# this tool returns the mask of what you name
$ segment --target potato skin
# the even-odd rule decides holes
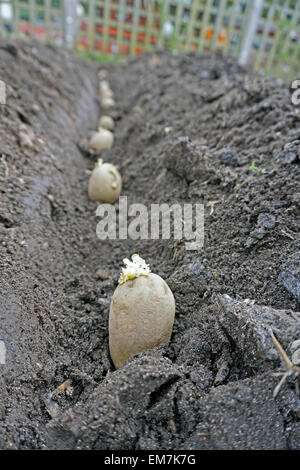
[[[101,105],[103,109],[108,109],[115,106],[115,102],[112,98],[108,97],[106,97],[101,100]]]
[[[159,276],[150,272],[148,276],[140,276],[135,279],[127,281],[116,288],[111,301],[109,317],[109,345],[111,357],[116,368],[118,368],[130,357],[142,351],[151,349],[161,344],[168,343],[171,337],[173,327],[175,311],[175,302],[173,294],[165,281]]]
[[[112,146],[114,141],[114,137],[112,133],[108,130],[106,129],[99,129],[99,131],[94,134],[89,143],[89,148],[98,152],[100,152],[108,149]]]
[[[99,120],[99,127],[110,131],[114,129],[114,123],[113,119],[109,116],[103,115]]]
[[[94,202],[100,202],[113,203],[118,199],[121,192],[122,186],[122,182],[121,177],[118,171],[116,169],[112,175],[111,171],[111,167],[109,163],[104,163],[99,166],[95,167],[90,177],[88,187],[88,195],[90,200]]]

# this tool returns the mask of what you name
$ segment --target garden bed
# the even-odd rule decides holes
[[[7,86],[7,105],[1,107],[0,208],[0,338],[6,347],[6,363],[0,366],[0,449],[300,449],[300,405],[294,380],[289,377],[274,400],[273,391],[280,378],[274,376],[281,362],[270,335],[270,327],[291,358],[291,343],[300,337],[300,256],[299,252],[300,176],[300,113],[291,105],[288,87],[252,76],[231,60],[215,55],[172,56],[166,53],[146,54],[119,65],[105,66],[115,97],[115,146],[103,153],[103,159],[117,165],[123,179],[123,193],[130,203],[205,204],[205,238],[202,250],[186,251],[184,240],[99,240],[96,236],[96,203],[88,201],[87,184],[96,159],[84,152],[85,142],[96,128],[101,112],[98,85],[99,64],[84,61],[67,52],[46,46],[0,41],[1,78]],[[177,302],[172,343],[137,355],[115,371],[108,351],[108,315],[111,296],[116,288],[123,258],[137,252],[169,285]]]

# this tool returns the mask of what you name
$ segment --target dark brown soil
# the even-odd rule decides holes
[[[96,128],[101,111],[98,99],[98,64],[85,62],[64,51],[36,44],[0,42],[1,79],[7,83],[7,105],[1,107],[0,136],[0,250],[0,338],[6,346],[6,364],[0,366],[0,449],[300,449],[300,403],[294,378],[290,377],[274,400],[273,391],[280,378],[275,376],[281,363],[268,331],[271,327],[290,357],[292,343],[300,334],[300,255],[299,234],[300,196],[300,115],[290,102],[288,87],[254,77],[238,67],[234,60],[210,55],[173,56],[165,53],[150,54],[132,59],[126,64],[107,68],[117,104],[113,113],[116,123],[115,144],[102,158],[118,165],[123,178],[123,193],[130,203],[201,203],[205,205],[205,243],[201,251],[186,251],[184,240],[99,240],[96,236],[96,204],[87,200],[87,182],[96,158],[83,151],[82,139],[88,138]],[[153,271],[165,279],[174,293],[176,304],[176,319],[171,343],[132,358],[115,372],[108,353],[108,315],[110,299],[116,286],[123,258],[136,252],[145,259]],[[23,135],[33,142],[26,145]]]

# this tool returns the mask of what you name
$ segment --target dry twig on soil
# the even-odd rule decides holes
[[[285,365],[285,366],[287,370],[283,374],[283,376],[280,381],[275,388],[273,394],[274,399],[278,394],[282,386],[288,377],[293,376],[295,376],[294,377],[296,381],[296,389],[298,396],[299,394],[299,385],[297,381],[297,379],[300,374],[300,367],[293,364],[291,360],[288,357],[286,353],[279,342],[276,338],[271,329],[270,331],[271,337],[276,349]]]

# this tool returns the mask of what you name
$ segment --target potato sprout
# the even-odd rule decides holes
[[[142,258],[137,255],[132,255],[132,261],[124,259],[126,267],[122,269],[122,273],[119,280],[119,284],[114,293],[111,301],[109,317],[109,345],[111,357],[116,368],[120,367],[128,358],[142,351],[151,349],[161,344],[168,343],[171,337],[175,312],[175,301],[172,292],[164,280],[159,276],[151,272],[149,267]]]
[[[116,167],[109,163],[103,163],[102,159],[99,159],[90,177],[88,187],[88,195],[90,200],[94,202],[98,201],[99,202],[113,203],[118,199],[121,191],[122,186],[122,182],[121,177]]]

